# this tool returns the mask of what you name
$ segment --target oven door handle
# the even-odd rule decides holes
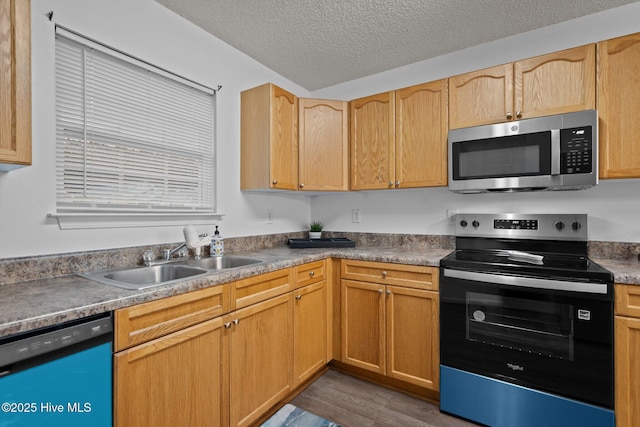
[[[608,294],[608,284],[553,280],[555,279],[544,279],[516,276],[494,274],[448,269],[444,269],[444,276],[454,278],[473,281],[529,288],[556,290],[596,294]]]

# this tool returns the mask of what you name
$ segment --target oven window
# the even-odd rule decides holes
[[[495,295],[467,292],[466,302],[467,306],[466,339],[472,341],[562,359],[573,360],[574,319],[572,305],[559,303],[551,301],[543,301]]]
[[[453,143],[452,148],[455,160],[453,167],[454,180],[466,179],[494,178],[524,176],[545,175],[550,174],[551,160],[551,133],[547,131],[535,133]]]

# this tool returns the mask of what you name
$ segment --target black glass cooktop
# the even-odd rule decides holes
[[[559,278],[566,280],[585,280],[603,282],[614,282],[612,273],[589,259],[585,255],[575,254],[533,252],[514,250],[486,250],[458,249],[442,259],[440,263],[442,267],[484,272],[515,274],[540,277]]]

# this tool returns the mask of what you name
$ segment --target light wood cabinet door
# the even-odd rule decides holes
[[[616,427],[636,427],[640,418],[640,389],[636,381],[640,376],[640,318],[634,318],[615,316],[615,403]]]
[[[449,79],[449,128],[461,128],[584,110],[595,108],[595,45],[591,44],[528,59],[455,76]]]
[[[341,318],[342,330],[341,338],[342,362],[381,374],[385,374],[385,328],[384,305],[384,285],[342,279],[342,314]]]
[[[366,282],[378,283],[382,285],[392,285],[429,290],[439,290],[439,271],[437,267],[397,264],[357,260],[341,260],[341,277],[347,279]]]
[[[310,191],[345,191],[349,189],[349,118],[348,102],[340,101],[300,98],[298,102],[299,120],[299,189]]]
[[[145,426],[155,427],[194,426],[228,426],[228,348],[222,318],[216,318],[126,350],[114,355],[114,415],[116,427]]]
[[[327,323],[328,319],[327,308],[327,287],[326,280],[300,288],[294,292],[294,388],[303,383],[324,366],[327,362]]]
[[[513,118],[513,64],[509,63],[456,76],[449,78],[449,127],[453,129],[481,125],[504,122]]]
[[[385,308],[384,285],[347,280],[343,279],[341,285],[341,356],[342,362],[348,364],[385,375],[386,362],[385,357]]]
[[[448,93],[447,95],[448,81],[444,79],[395,91],[395,156],[396,160],[395,171],[396,178],[395,187],[400,188],[427,187],[432,186],[447,186],[447,180]]]
[[[350,104],[350,157],[351,161],[350,184],[351,190],[364,190],[394,188],[395,184],[395,101],[394,92],[388,92],[354,100]]]
[[[387,376],[395,378],[436,391],[439,390],[439,344],[438,293],[429,291],[393,286],[387,286],[385,291],[386,309]]]
[[[637,138],[640,133],[640,105],[638,101],[640,97],[640,81],[637,74],[640,69],[640,33],[630,35],[598,43],[598,83],[599,145],[600,154],[599,158],[600,178],[635,178],[640,177],[640,145]]]
[[[293,353],[292,349],[293,337],[293,297],[291,292],[231,313],[225,319],[229,326],[230,418],[230,425],[235,427],[242,426],[249,426],[274,405],[290,393],[292,386]]]
[[[30,0],[0,0],[0,151],[0,171],[6,171],[31,164],[32,151],[31,144],[31,48],[30,33],[31,23]]]
[[[515,94],[514,103],[515,119],[521,119],[593,109],[595,108],[595,78],[596,68],[595,43],[515,62],[514,75]]]
[[[267,84],[241,92],[241,190],[264,189],[298,190],[298,130],[297,97],[273,84]]]

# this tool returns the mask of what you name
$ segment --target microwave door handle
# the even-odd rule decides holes
[[[556,175],[560,175],[560,129],[552,129],[551,132],[551,174],[552,176]]]

